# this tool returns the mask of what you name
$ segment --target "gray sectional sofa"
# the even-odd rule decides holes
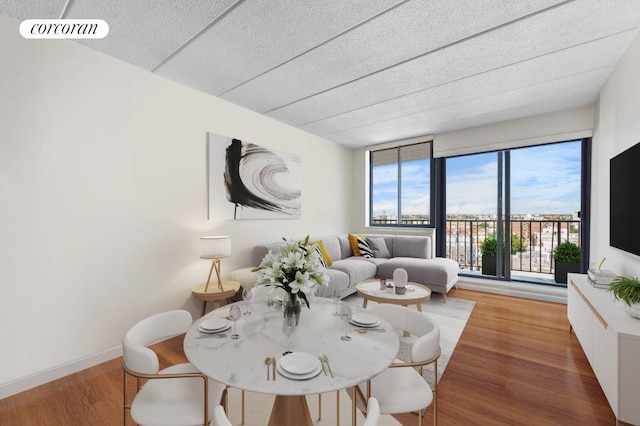
[[[367,235],[367,237],[382,237],[391,257],[377,257],[367,258],[354,255],[347,235],[341,235],[318,238],[311,238],[310,241],[322,240],[325,247],[333,262],[327,269],[330,280],[329,286],[320,288],[317,295],[322,296],[329,295],[329,288],[339,288],[342,298],[356,291],[355,287],[359,282],[374,278],[392,279],[395,268],[402,268],[407,271],[409,280],[429,287],[432,291],[444,294],[446,299],[446,294],[456,283],[458,279],[458,263],[450,259],[434,257],[431,236],[377,235]],[[283,245],[283,242],[254,247],[253,260],[254,265],[258,265],[270,249],[275,252]],[[231,279],[240,279],[237,273],[234,278],[233,273]]]

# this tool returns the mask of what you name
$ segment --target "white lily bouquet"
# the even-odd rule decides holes
[[[283,238],[287,243],[280,252],[275,254],[270,250],[263,259],[260,265],[252,270],[258,272],[258,282],[284,289],[287,293],[290,304],[294,306],[299,297],[309,307],[308,295],[312,293],[317,286],[328,284],[329,278],[325,271],[320,250],[317,245],[308,246],[309,238],[308,235],[304,241],[289,241]]]

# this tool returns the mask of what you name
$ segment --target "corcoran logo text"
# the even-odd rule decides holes
[[[109,32],[109,26],[104,20],[96,19],[26,19],[20,25],[20,33],[24,38],[31,39],[100,39],[106,37]]]

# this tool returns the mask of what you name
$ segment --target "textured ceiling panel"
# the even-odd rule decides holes
[[[540,57],[476,75],[380,103],[301,126],[303,130],[320,135],[326,135],[404,116],[466,102],[494,94],[557,79],[595,69],[607,68],[614,65],[633,36],[634,30],[623,33]]]
[[[559,2],[558,0],[505,2],[501,0],[486,0],[470,2],[466,0],[442,0],[438,1],[412,1],[381,16],[337,39],[307,53],[296,60],[269,72],[223,95],[226,100],[263,112],[361,77],[383,68],[395,65],[451,43],[517,19]],[[495,10],[494,14],[485,14],[484,10]]]
[[[81,43],[148,70],[153,69],[232,5],[237,0],[218,0],[214,2],[205,2],[198,0],[165,1],[151,0],[141,0],[121,2],[98,0],[74,0],[67,14],[67,18],[93,18],[106,20],[110,27],[108,38],[93,40],[77,40]]]
[[[269,116],[295,125],[299,125],[342,113],[486,71],[532,58],[615,33],[637,27],[639,19],[638,0],[624,0],[616,1],[617,8],[611,8],[607,2],[590,0],[571,3],[471,39],[393,68],[382,71],[369,77],[270,112]]]
[[[58,19],[63,11],[66,1],[67,0],[52,0],[48,1],[36,0],[0,0],[0,12],[20,21],[27,19]]]
[[[378,137],[380,142],[386,140],[393,133],[393,139],[400,139],[413,136],[418,132],[440,132],[454,129],[457,120],[464,119],[472,120],[476,117],[484,116],[489,114],[500,121],[511,119],[513,111],[522,107],[554,104],[559,101],[575,103],[575,107],[594,103],[597,97],[598,91],[610,72],[610,68],[603,69],[509,91],[463,103],[370,125],[332,135],[331,138],[361,145],[363,140],[371,140]],[[591,88],[585,91],[585,87]]]
[[[324,42],[334,36],[397,4],[400,0],[345,1],[341,0],[272,0],[268,1],[246,1],[208,31],[156,70],[158,74],[217,95]]]
[[[594,103],[603,81],[637,32],[640,21],[640,0],[289,0],[181,0],[0,0],[0,12],[19,20],[30,18],[59,18],[67,4],[66,18],[102,18],[110,24],[110,33],[105,40],[76,41],[186,85],[226,99],[347,146],[357,146],[464,128]]]

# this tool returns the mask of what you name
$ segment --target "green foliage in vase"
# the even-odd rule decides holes
[[[567,241],[558,245],[554,250],[554,257],[557,262],[572,263],[580,263],[580,259],[581,251],[579,247],[575,244],[571,242]]]
[[[638,278],[634,278],[621,276],[617,276],[611,283],[609,286],[609,291],[612,292],[616,300],[621,300],[625,302],[629,305],[640,303],[640,281]]]

